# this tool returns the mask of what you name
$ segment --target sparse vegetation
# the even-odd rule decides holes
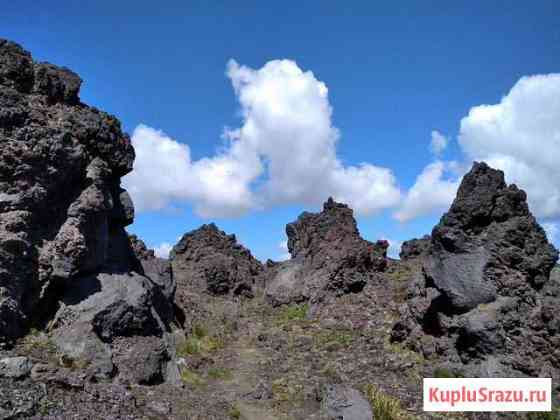
[[[231,370],[225,368],[221,368],[213,367],[208,370],[208,377],[212,379],[221,380],[231,380],[233,377]]]
[[[303,385],[296,383],[292,383],[289,379],[285,378],[281,378],[276,380],[272,383],[272,390],[273,398],[278,401],[283,402],[288,402],[297,404],[302,402],[304,398],[303,393]]]
[[[232,419],[239,419],[241,418],[241,414],[240,410],[236,407],[235,406],[231,408],[229,412],[229,417]]]
[[[439,367],[434,370],[434,377],[437,378],[460,378],[465,377],[459,372],[454,372],[447,368],[443,367]]]
[[[202,324],[198,323],[193,325],[191,335],[185,338],[185,340],[179,343],[176,350],[179,357],[185,357],[194,355],[211,353],[225,346],[225,338],[221,335],[210,335],[207,327]]]
[[[283,307],[280,313],[277,318],[276,323],[277,325],[281,325],[292,322],[297,321],[301,321],[305,320],[309,308],[308,304],[294,304]]]
[[[405,410],[402,408],[399,400],[381,391],[377,386],[371,384],[366,387],[365,392],[366,396],[370,403],[374,414],[375,419],[382,420],[402,420],[409,419],[409,417]]]
[[[182,382],[189,385],[196,386],[201,386],[205,384],[205,382],[203,378],[201,378],[199,374],[187,368],[182,368],[180,372]]]
[[[560,416],[560,408],[554,406],[551,412],[536,412],[528,413],[527,418],[529,420],[557,420]]]
[[[56,346],[48,335],[33,328],[21,341],[22,347],[25,353],[44,360],[47,361],[56,359]]]
[[[315,335],[315,345],[320,348],[325,348],[332,347],[333,344],[337,345],[341,347],[346,347],[352,343],[354,339],[354,335],[351,331],[329,330],[327,331],[321,331]]]

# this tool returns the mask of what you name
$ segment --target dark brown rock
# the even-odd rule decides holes
[[[549,276],[558,258],[558,251],[548,242],[544,231],[529,211],[526,194],[515,186],[505,184],[503,172],[491,168],[484,163],[475,163],[472,169],[464,178],[452,206],[433,230],[428,248],[421,252],[422,271],[417,273],[410,285],[406,303],[401,308],[402,319],[394,326],[392,336],[394,341],[405,341],[412,347],[432,357],[441,357],[458,365],[469,374],[476,375],[492,372],[496,375],[513,375],[526,374],[538,376],[542,369],[560,369],[560,360],[555,352],[557,327],[552,312],[560,309],[552,297],[560,294],[559,284]],[[439,356],[427,348],[434,345]]]
[[[114,117],[79,103],[78,93],[81,81],[73,72],[45,63],[34,63],[30,54],[14,43],[2,40],[0,46],[0,172],[0,338],[18,337],[33,318],[42,318],[45,313],[36,313],[36,308],[49,308],[50,291],[62,282],[69,281],[80,275],[102,269],[106,262],[111,239],[120,234],[124,225],[131,222],[115,215],[121,210],[130,216],[130,204],[119,185],[120,177],[131,171],[134,154],[129,138],[121,131],[119,123]]]
[[[383,271],[387,264],[386,253],[388,246],[387,241],[379,241],[375,244],[361,238],[352,211],[347,205],[335,202],[330,198],[324,204],[322,212],[316,214],[305,212],[300,215],[296,221],[287,225],[288,246],[292,259],[278,264],[269,264],[266,285],[266,298],[274,305],[320,299],[324,293],[330,291],[339,294],[361,291],[374,273]]]
[[[206,291],[211,294],[218,295],[225,295],[230,294],[252,296],[254,287],[258,283],[263,271],[263,265],[251,255],[250,251],[237,242],[235,235],[227,235],[214,224],[207,224],[194,231],[185,234],[171,252],[170,257],[174,277],[179,291],[188,290],[198,292]]]

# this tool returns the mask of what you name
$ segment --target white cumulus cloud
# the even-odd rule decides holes
[[[426,166],[416,179],[414,184],[407,193],[399,209],[394,213],[394,217],[401,222],[406,222],[420,216],[424,216],[437,211],[441,212],[447,209],[455,197],[460,181],[457,175],[458,167],[455,162],[436,161]]]
[[[558,223],[546,222],[548,223],[543,223],[542,226],[544,229],[548,238],[549,242],[554,243],[559,239],[558,236],[560,232],[560,227],[559,229]]]
[[[436,156],[439,157],[447,147],[448,143],[448,138],[435,129],[431,133],[430,151]]]
[[[539,217],[545,219],[560,218],[560,74],[548,74],[521,78],[498,104],[490,105],[482,105],[471,108],[467,116],[461,120],[459,138],[459,142],[467,157],[472,160],[484,160],[491,166],[504,170],[507,181],[516,184],[527,191],[531,210]]]
[[[538,218],[545,221],[557,221],[560,217],[560,136],[560,73],[522,77],[497,104],[474,106],[461,121],[458,138],[463,155],[461,166],[463,170],[455,174],[451,173],[445,176],[449,169],[457,165],[452,162],[437,161],[425,167],[408,193],[394,216],[401,221],[407,221],[419,216],[441,212],[451,204],[462,173],[475,161],[486,161],[490,166],[504,170],[507,183],[515,183],[527,192],[531,209]],[[438,131],[432,132],[431,149],[437,157],[449,142]]]
[[[162,258],[168,258],[169,254],[173,247],[172,245],[166,242],[164,242],[154,248],[154,252],[157,257]]]
[[[232,60],[228,63],[227,72],[240,104],[243,121],[239,129],[225,129],[226,146],[219,154],[195,161],[191,160],[189,147],[171,138],[161,131],[140,124],[133,133],[132,141],[137,153],[134,171],[124,179],[125,186],[130,192],[139,211],[163,209],[179,201],[190,201],[198,214],[206,217],[235,216],[250,210],[280,204],[318,204],[330,196],[350,204],[358,214],[367,215],[395,206],[402,195],[391,170],[365,162],[354,166],[346,166],[337,158],[336,145],[339,139],[339,131],[333,126],[327,86],[308,71],[302,71],[295,62],[288,60],[273,60],[257,70],[242,66]]]

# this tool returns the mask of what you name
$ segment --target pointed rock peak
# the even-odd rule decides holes
[[[458,190],[457,195],[448,213],[443,216],[440,225],[446,225],[460,227],[466,230],[482,228],[494,221],[502,222],[512,217],[529,215],[526,193],[513,184],[508,186],[505,181],[503,172],[492,168],[483,162],[475,162],[470,172],[465,175]]]
[[[178,254],[182,254],[195,247],[208,247],[225,250],[226,249],[236,249],[250,255],[250,251],[238,242],[235,234],[228,234],[220,229],[215,223],[210,223],[202,225],[202,226],[183,235],[179,242],[175,245],[170,254],[170,258],[172,259]]]
[[[301,253],[315,252],[313,250],[322,249],[326,244],[328,248],[333,247],[335,243],[343,242],[348,244],[354,241],[362,241],[353,214],[353,210],[345,204],[336,202],[330,197],[324,204],[322,212],[318,213],[303,212],[295,222],[291,223],[286,226],[286,233],[288,237],[288,248],[292,256],[295,257]]]
[[[335,209],[348,209],[352,211],[348,206],[347,204],[337,202],[331,197],[329,197],[325,203],[323,205],[323,210],[324,212]]]

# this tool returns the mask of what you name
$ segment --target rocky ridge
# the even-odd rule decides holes
[[[560,363],[557,351],[560,338],[557,325],[559,283],[549,275],[558,258],[558,251],[548,242],[544,231],[529,211],[525,192],[512,185],[506,185],[503,173],[482,163],[475,163],[471,171],[464,177],[455,200],[449,210],[434,229],[425,251],[416,254],[421,260],[422,271],[416,272],[409,288],[406,302],[401,308],[401,318],[396,324],[392,334],[394,341],[403,341],[429,359],[443,360],[455,373],[467,376],[541,376],[558,378]]]

